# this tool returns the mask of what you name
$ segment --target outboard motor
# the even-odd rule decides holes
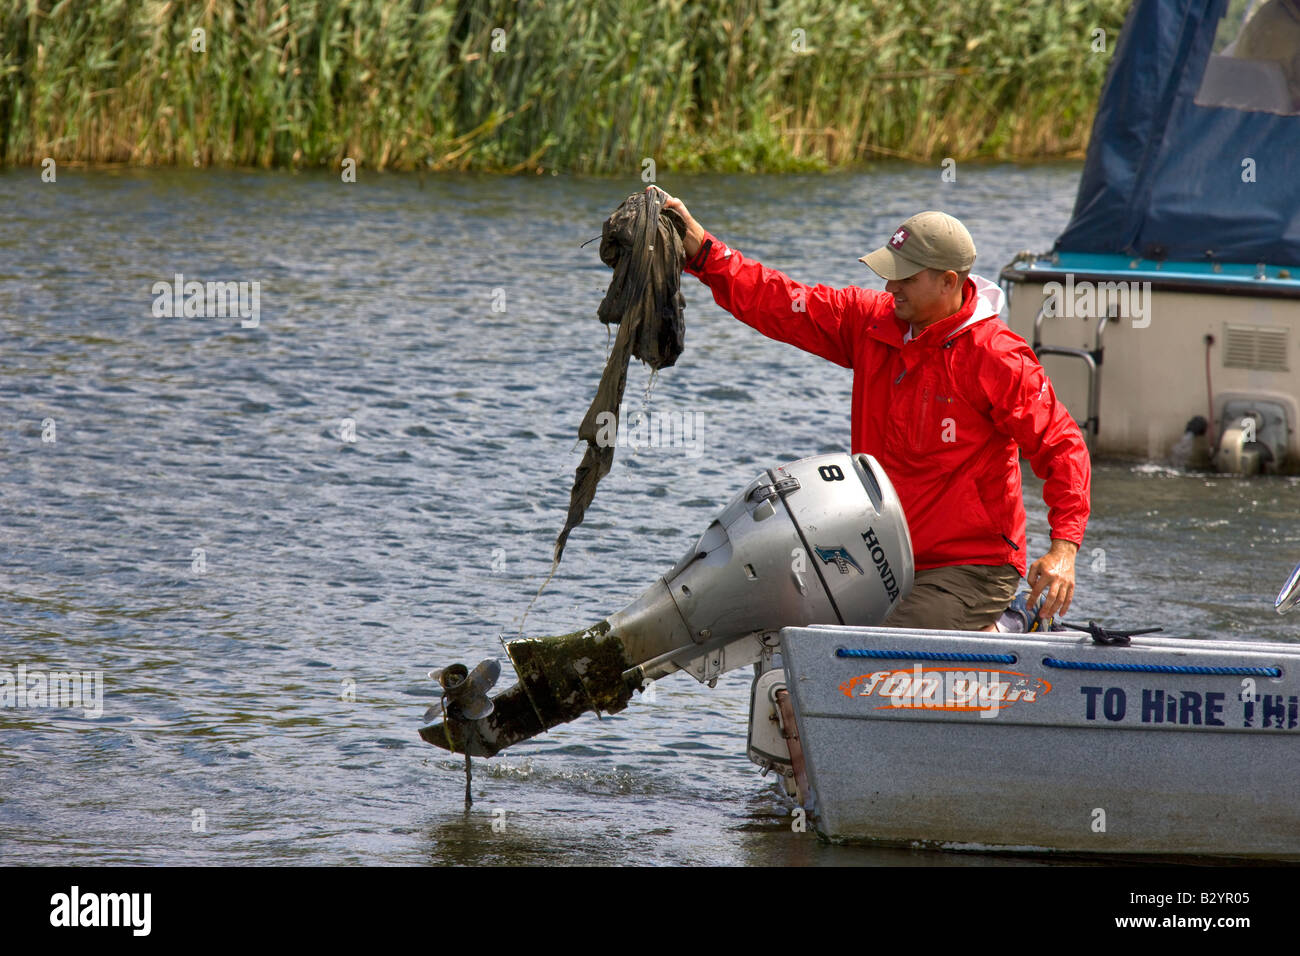
[[[721,673],[760,661],[765,641],[783,627],[816,624],[879,625],[913,585],[911,538],[897,493],[877,462],[870,455],[833,454],[804,459],[763,472],[732,500],[676,566],[620,612],[587,629],[563,636],[510,641],[505,646],[520,680],[517,685],[486,702],[493,662],[483,662],[471,673],[461,664],[438,671],[447,694],[460,698],[431,706],[419,731],[425,741],[452,751],[487,756],[591,710],[617,713],[643,684],[681,669],[710,686]]]
[[[1273,400],[1265,396],[1252,396],[1224,393],[1221,397],[1220,436],[1215,461],[1218,470],[1240,475],[1273,474],[1284,471],[1293,429],[1294,407],[1284,396]]]

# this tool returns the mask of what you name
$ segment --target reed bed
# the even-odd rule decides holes
[[[337,0],[0,0],[0,163],[170,164],[337,168],[346,156],[366,168],[627,173],[652,158],[660,168],[775,171],[848,167],[881,157],[1026,159],[1076,155],[1085,147],[1096,101],[1129,0],[981,0],[827,3],[808,0]],[[1106,53],[1094,52],[1094,29],[1106,31]],[[194,30],[203,30],[203,51],[195,50]]]

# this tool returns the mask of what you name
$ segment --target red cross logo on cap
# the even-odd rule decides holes
[[[910,233],[905,229],[900,227],[896,233],[891,238],[889,242],[890,247],[896,249],[900,248],[909,237]]]

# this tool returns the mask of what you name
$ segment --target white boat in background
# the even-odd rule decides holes
[[[1009,299],[1008,325],[1033,345],[1064,403],[1078,420],[1094,452],[1244,473],[1300,473],[1300,79],[1289,62],[1264,59],[1251,35],[1269,26],[1272,0],[1248,5],[1200,0],[1135,0],[1117,43],[1096,118],[1072,219],[1048,254],[1021,253],[1003,269],[1000,278]]]

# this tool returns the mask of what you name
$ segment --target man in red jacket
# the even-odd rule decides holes
[[[1045,622],[1069,610],[1075,587],[1074,564],[1090,510],[1090,457],[1080,429],[1060,402],[1030,346],[997,318],[1003,296],[995,284],[968,274],[976,256],[973,240],[959,220],[940,212],[923,212],[902,223],[885,245],[860,259],[887,281],[884,293],[857,287],[806,286],[741,255],[704,230],[679,200],[669,197],[664,207],[676,209],[686,223],[687,270],[710,287],[719,305],[764,335],[802,348],[854,371],[851,451],[873,454],[890,477],[900,497],[911,533],[916,571],[912,593],[895,607],[885,623],[889,626],[989,631],[1015,596],[1022,574],[1030,584],[1029,608],[1046,593],[1040,616]],[[1026,568],[1026,523],[1017,445],[1043,483],[1052,540],[1050,550]]]

